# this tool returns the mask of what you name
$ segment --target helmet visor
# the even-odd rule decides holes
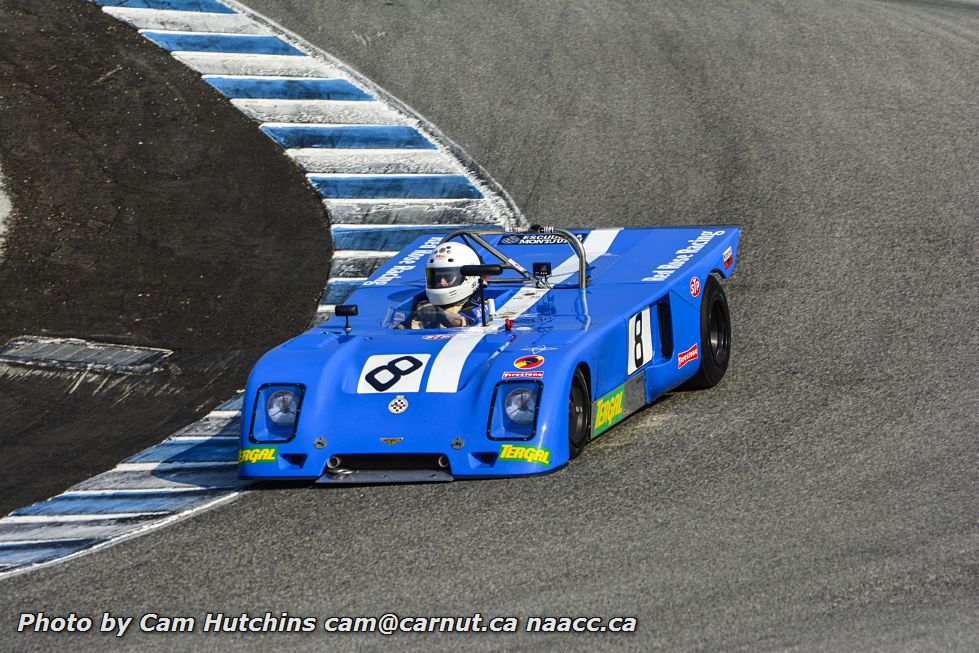
[[[444,288],[457,286],[462,283],[463,277],[460,272],[461,268],[456,267],[454,268],[432,268],[426,269],[427,286],[430,288]]]

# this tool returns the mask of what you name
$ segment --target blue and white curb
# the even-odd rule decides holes
[[[526,222],[505,191],[463,151],[417,113],[343,63],[234,0],[91,0],[107,13],[127,23],[196,72],[274,140],[303,171],[322,200],[330,221],[334,247],[331,271],[313,323],[324,321],[379,266],[421,233],[474,225],[513,227]],[[237,477],[237,456],[241,401],[239,396],[155,446],[131,456],[111,470],[79,484],[53,498],[15,511],[0,521],[0,578],[79,556],[234,500],[252,484]]]
[[[231,100],[234,106],[260,124],[260,129],[278,143],[304,172],[326,207],[335,241],[334,264],[314,322],[329,318],[335,304],[343,301],[385,258],[350,254],[358,250],[391,252],[398,249],[422,231],[465,225],[513,226],[524,221],[506,192],[466,154],[417,113],[344,64],[239,3],[229,0],[92,0],[110,14],[136,27],[141,34],[202,75],[202,79]],[[370,225],[370,232],[390,231],[382,237],[356,228]],[[383,248],[374,245],[375,240],[387,243]],[[365,238],[350,238],[355,232]]]
[[[182,429],[157,445],[131,456],[111,470],[76,485],[54,498],[17,510],[0,520],[0,577],[9,575],[71,558],[166,525],[233,500],[250,484],[237,477],[237,453],[241,398],[236,397],[198,421]]]

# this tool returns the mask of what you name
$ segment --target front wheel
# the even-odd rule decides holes
[[[731,339],[731,323],[726,295],[717,279],[712,275],[708,275],[703,292],[700,321],[700,367],[698,373],[683,385],[685,389],[705,389],[717,385],[726,373],[730,357]]]
[[[569,458],[573,459],[579,455],[584,448],[590,438],[591,424],[591,406],[587,383],[580,368],[575,371],[569,396],[568,409]]]

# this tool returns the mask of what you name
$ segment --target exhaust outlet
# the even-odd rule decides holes
[[[438,466],[442,468],[449,468],[449,461],[446,455],[440,455],[437,461]]]
[[[340,457],[336,456],[331,456],[327,462],[327,468],[331,470],[337,469],[341,465],[341,461]]]

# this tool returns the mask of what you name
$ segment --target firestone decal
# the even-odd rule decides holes
[[[414,269],[417,265],[418,261],[427,257],[437,248],[442,236],[433,236],[427,240],[418,248],[403,258],[378,278],[365,281],[363,286],[383,286],[393,281],[401,279],[403,274]]]
[[[712,239],[725,233],[725,230],[712,231],[704,230],[698,237],[692,240],[688,240],[689,245],[676,251],[673,259],[667,263],[660,265],[652,272],[652,276],[644,277],[641,281],[664,281],[676,271],[682,267],[708,244]]]
[[[679,353],[678,356],[678,368],[682,368],[686,364],[691,361],[695,360],[699,358],[699,348],[698,344],[694,344],[693,346],[686,350]]]
[[[597,400],[595,408],[595,420],[592,437],[596,437],[618,422],[623,418],[623,409],[624,385],[621,385]]]
[[[544,377],[544,371],[504,371],[502,374],[502,379],[527,378],[539,379]]]
[[[701,289],[701,283],[698,277],[695,276],[691,278],[689,283],[690,293],[693,298],[699,296]]]
[[[252,447],[248,448],[243,448],[239,449],[238,460],[239,464],[248,463],[252,463],[275,462],[277,457],[277,447]]]
[[[513,460],[544,465],[549,465],[550,450],[545,448],[525,445],[519,445],[503,444],[500,449],[499,460]]]

